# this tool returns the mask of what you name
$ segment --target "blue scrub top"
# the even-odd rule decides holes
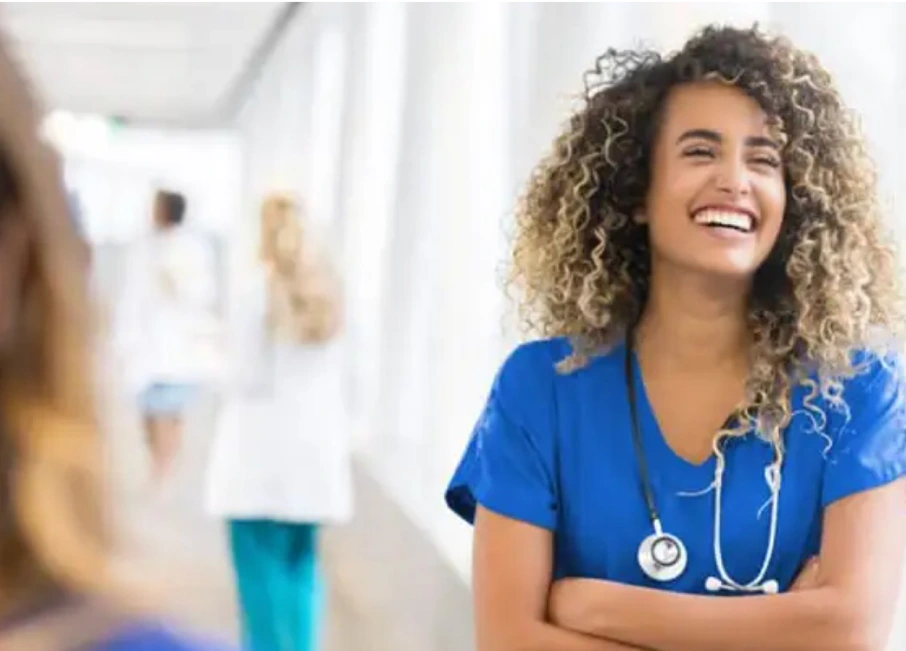
[[[698,466],[677,456],[664,440],[645,394],[637,363],[634,378],[644,447],[656,501],[665,531],[683,539],[690,560],[685,573],[672,582],[658,583],[643,574],[636,559],[640,542],[653,531],[640,486],[623,368],[625,351],[622,344],[573,373],[559,374],[554,366],[572,351],[566,339],[550,339],[522,345],[509,356],[497,375],[484,410],[446,492],[447,505],[457,514],[472,523],[477,502],[491,511],[553,531],[555,538],[554,576],[596,578],[687,593],[706,593],[705,580],[718,574],[713,549],[714,491],[705,491],[714,481],[715,457]],[[844,395],[850,416],[817,398],[814,402],[825,409],[827,421],[819,424],[802,409],[805,390],[798,387],[793,396],[794,415],[785,433],[785,450],[775,552],[765,580],[775,579],[783,590],[788,589],[804,562],[819,551],[824,506],[851,494],[877,487],[906,475],[906,412],[899,364],[882,363],[877,357],[858,355],[866,370],[844,383]],[[774,457],[770,444],[751,434],[726,443],[721,536],[724,562],[730,577],[742,585],[755,579],[763,563],[771,520],[765,470]]]

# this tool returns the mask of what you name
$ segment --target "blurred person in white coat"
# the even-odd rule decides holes
[[[180,449],[185,414],[201,385],[213,378],[217,331],[216,303],[217,291],[216,269],[210,245],[203,237],[184,224],[186,201],[182,194],[161,189],[156,194],[152,211],[153,230],[150,236],[139,241],[129,252],[125,282],[119,307],[118,348],[126,371],[136,392],[152,463],[153,478],[158,482],[168,476]]]
[[[317,537],[320,525],[347,521],[353,509],[349,459],[349,422],[344,402],[341,298],[338,279],[301,220],[296,200],[277,194],[262,202],[257,261],[248,269],[237,271],[228,319],[229,380],[212,452],[208,480],[207,506],[212,513],[229,521],[229,534],[240,602],[244,643],[254,651],[308,651],[317,648],[323,601],[323,587],[318,565]]]

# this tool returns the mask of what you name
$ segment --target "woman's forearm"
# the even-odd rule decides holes
[[[775,595],[728,597],[689,595],[623,585],[607,584],[599,602],[591,591],[589,607],[585,612],[586,626],[570,627],[596,636],[663,651],[830,651],[878,651],[878,636],[871,634],[856,615],[856,604],[848,604],[842,594],[830,587]]]

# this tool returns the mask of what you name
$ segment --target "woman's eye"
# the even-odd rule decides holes
[[[693,147],[684,151],[683,155],[687,157],[702,158],[714,158],[714,153],[710,148],[704,147]]]
[[[764,166],[776,169],[780,167],[781,165],[780,161],[776,158],[772,157],[757,157],[753,159],[752,158],[752,162],[758,165]]]

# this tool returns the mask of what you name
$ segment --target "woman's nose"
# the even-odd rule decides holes
[[[743,196],[749,193],[750,189],[750,182],[747,168],[745,162],[734,157],[729,159],[729,157],[722,160],[718,166],[716,172],[716,183],[717,189],[724,193],[734,196]]]

